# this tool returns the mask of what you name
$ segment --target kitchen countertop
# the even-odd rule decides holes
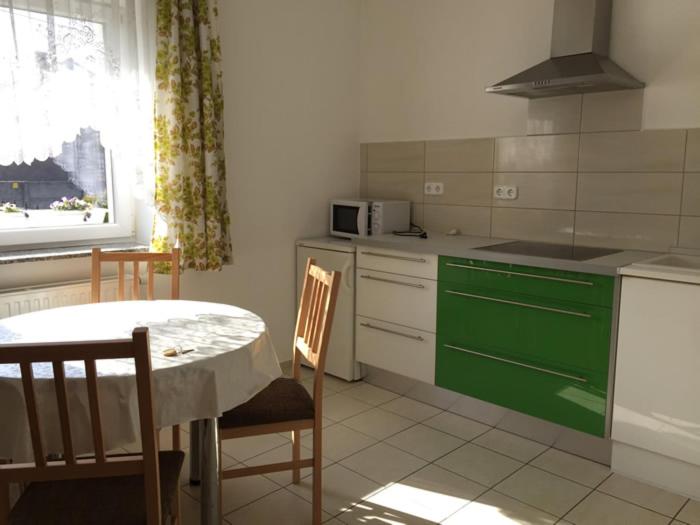
[[[617,276],[621,267],[660,255],[656,252],[624,250],[617,253],[583,261],[579,261],[478,250],[478,248],[512,241],[508,239],[499,239],[471,236],[449,236],[442,234],[428,232],[428,239],[390,235],[383,235],[349,241],[359,246],[366,246],[410,252],[467,258],[528,266],[548,268],[587,273]]]

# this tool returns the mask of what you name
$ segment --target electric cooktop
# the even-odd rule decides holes
[[[512,254],[578,261],[584,261],[612,254],[619,253],[621,250],[603,248],[567,245],[525,241],[514,241],[478,248],[476,249],[493,252]]]

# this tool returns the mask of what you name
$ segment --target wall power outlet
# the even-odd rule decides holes
[[[498,200],[513,200],[517,199],[518,195],[518,186],[512,186],[498,185],[494,187],[494,198]]]
[[[444,183],[440,182],[426,182],[424,185],[424,195],[442,195],[444,192]]]

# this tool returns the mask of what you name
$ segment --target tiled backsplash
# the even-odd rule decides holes
[[[363,144],[361,150],[361,190],[363,196],[411,200],[414,222],[429,230],[444,232],[456,227],[462,234],[649,250],[664,251],[673,246],[700,248],[700,129],[640,131],[643,90],[567,96],[529,101],[528,136],[474,139],[378,143]],[[497,200],[493,198],[493,185],[518,186],[517,200]],[[423,195],[423,183],[444,182],[444,195]]]

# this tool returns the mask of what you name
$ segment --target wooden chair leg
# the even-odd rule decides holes
[[[322,435],[320,419],[316,424],[313,431],[313,448],[312,499],[312,521],[313,525],[320,525],[322,520]]]
[[[292,433],[292,458],[294,462],[300,461],[301,457],[300,451],[301,439],[300,430],[293,430]],[[296,484],[300,483],[300,469],[300,467],[293,468],[293,483]]]
[[[10,504],[9,485],[8,483],[0,483],[0,525],[7,525],[9,521]]]
[[[179,425],[174,425],[172,428],[172,449],[175,450],[181,450],[180,427]]]

